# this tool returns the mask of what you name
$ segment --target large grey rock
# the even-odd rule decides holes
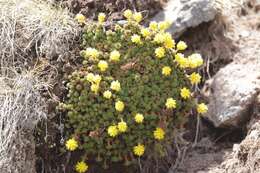
[[[260,82],[260,63],[256,63],[240,64],[231,63],[225,67],[220,70],[214,77],[210,85],[209,104],[208,106],[209,110],[206,118],[210,119],[216,127],[238,127],[241,123],[249,118],[250,114],[250,110],[255,101],[257,96],[259,92]]]
[[[204,22],[207,22],[214,19],[216,14],[217,14],[217,11],[214,5],[215,5],[214,0],[170,0],[162,11],[157,14],[152,20],[153,21],[158,21],[156,22],[167,20],[172,22],[172,24],[170,28],[169,27],[169,32],[173,34],[176,37],[183,33],[187,28],[192,27],[198,26],[200,24]]]

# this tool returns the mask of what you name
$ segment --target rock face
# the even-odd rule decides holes
[[[187,28],[192,27],[198,26],[200,24],[204,22],[207,22],[214,19],[217,12],[216,8],[214,6],[214,1],[210,0],[170,0],[166,5],[164,10],[163,10],[156,15],[152,20],[153,21],[157,21],[157,22],[165,20],[171,21],[173,25],[169,28],[169,32],[173,34],[176,37],[183,33]]]
[[[249,117],[252,105],[254,102],[259,91],[260,83],[260,63],[240,64],[231,63],[224,68],[219,71],[214,77],[210,87],[210,95],[209,97],[210,101],[209,106],[208,104],[209,109],[207,117],[213,122],[216,127],[238,127],[245,120],[251,118]]]

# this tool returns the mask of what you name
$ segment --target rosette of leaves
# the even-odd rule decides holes
[[[162,46],[154,41],[154,35],[160,31],[153,31],[149,37],[145,38],[141,36],[141,30],[142,26],[133,21],[129,21],[128,23],[122,26],[118,25],[112,26],[108,31],[101,23],[91,23],[86,26],[82,41],[83,50],[81,54],[84,59],[82,67],[71,74],[67,85],[69,92],[64,106],[68,111],[67,121],[66,126],[69,130],[68,136],[75,138],[80,143],[80,148],[88,158],[94,157],[98,161],[102,162],[106,168],[112,162],[123,162],[127,165],[135,163],[138,157],[133,154],[133,147],[140,143],[145,146],[145,152],[143,158],[163,157],[165,154],[166,146],[171,144],[174,137],[175,131],[181,128],[185,122],[186,118],[194,104],[192,98],[188,99],[183,99],[180,94],[180,90],[184,87],[190,89],[191,86],[184,69],[179,66],[174,59],[176,52],[175,48],[165,49],[165,56],[162,58],[157,58],[155,54],[155,49]],[[120,133],[113,137],[108,134],[107,130],[109,126],[116,125],[122,120],[127,123],[127,128],[126,132]],[[99,88],[97,92],[91,91],[91,82],[88,81],[87,75],[91,73],[100,75],[102,79],[99,84]],[[165,138],[161,140],[156,140],[153,133],[157,126],[165,130]],[[97,49],[99,54],[97,59],[92,59],[87,56],[86,49],[91,47]],[[176,99],[176,108],[172,109],[166,109],[165,103],[168,97]],[[115,62],[109,60],[110,53],[115,50],[119,51],[120,55],[120,60]],[[116,80],[120,82],[121,90],[117,92],[110,89],[111,82]],[[97,65],[100,60],[108,61],[108,68],[101,72]],[[115,108],[115,102],[119,100],[125,104],[124,111],[118,112]],[[169,66],[172,70],[170,75],[166,76],[161,74],[163,66]],[[141,44],[136,44],[130,39],[135,33],[141,37]],[[143,123],[136,123],[134,117],[138,113],[143,114],[144,118]],[[103,93],[108,90],[112,91],[112,97],[109,99],[103,97]]]

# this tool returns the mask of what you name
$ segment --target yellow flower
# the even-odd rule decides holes
[[[175,56],[175,61],[179,64],[180,68],[185,68],[189,67],[189,62],[187,58],[185,58],[183,54],[179,53],[178,52]]]
[[[185,87],[181,89],[181,93],[180,93],[182,98],[185,99],[186,99],[190,98],[191,92],[190,94],[190,90]]]
[[[75,18],[78,22],[78,23],[83,24],[84,23],[86,19],[84,15],[80,14],[77,14]]]
[[[206,106],[204,103],[201,103],[197,105],[197,112],[201,114],[205,114],[208,110],[207,104]]]
[[[138,23],[142,21],[142,17],[143,18],[141,13],[139,12],[133,14],[133,19]]]
[[[119,51],[115,50],[113,50],[110,54],[110,60],[113,61],[119,61],[120,59],[120,55]]]
[[[172,109],[176,108],[176,100],[173,99],[173,98],[169,98],[167,99],[165,104],[167,109]]]
[[[103,97],[107,99],[110,99],[112,95],[111,91],[107,90],[103,93]]]
[[[77,149],[78,147],[78,143],[74,138],[70,138],[72,139],[67,140],[65,146],[66,144],[66,149],[70,151],[73,151]]]
[[[165,56],[165,49],[163,47],[159,47],[155,49],[155,54],[157,58],[161,58]]]
[[[169,76],[170,75],[172,70],[171,69],[169,66],[164,66],[162,69],[162,74],[166,76]]]
[[[153,31],[157,31],[158,30],[158,26],[157,22],[153,21],[151,23],[150,21],[149,28]]]
[[[94,83],[99,85],[100,81],[101,83],[102,77],[101,76],[97,74],[98,75],[94,75],[93,81]]]
[[[116,137],[118,134],[118,130],[116,125],[112,125],[108,127],[107,132],[108,130],[108,135],[112,137]]]
[[[88,73],[87,76],[87,81],[92,82],[94,82],[94,74],[92,73]]]
[[[196,68],[202,65],[203,64],[203,60],[200,54],[196,53],[194,54],[193,54],[188,57],[189,65],[190,68]]]
[[[123,111],[125,106],[123,102],[121,101],[117,101],[115,104],[115,108],[118,112],[122,112]]]
[[[88,169],[88,165],[83,161],[81,161],[77,163],[75,167],[76,171],[79,173],[85,173]]]
[[[115,82],[114,80],[111,84],[110,88],[115,91],[120,91],[121,90],[121,86],[119,81],[117,79]]]
[[[154,130],[153,134],[155,139],[160,140],[164,139],[165,135],[165,133],[163,129],[158,127],[157,126],[156,130]]]
[[[104,70],[105,72],[108,67],[108,63],[106,61],[102,60],[100,60],[98,64],[98,68],[101,69],[99,70],[103,72]]]
[[[177,50],[185,50],[187,48],[187,44],[183,41],[179,41],[177,45]]]
[[[171,24],[171,22],[167,21],[162,21],[164,22],[159,22],[158,26],[159,24],[159,28],[162,32],[163,31],[169,28]]]
[[[175,42],[172,38],[171,34],[167,33],[165,33],[164,36],[164,44],[165,48],[168,48],[169,49],[174,47],[175,46]]]
[[[127,128],[127,126],[126,121],[125,123],[122,119],[122,121],[118,123],[117,127],[120,133],[121,132],[126,132]]]
[[[90,47],[86,49],[85,54],[86,56],[92,58],[92,60],[96,60],[98,58],[99,54],[99,53],[96,49],[92,48],[90,48]]]
[[[97,84],[92,84],[91,87],[91,91],[95,93],[96,95],[99,89],[99,85]]]
[[[99,23],[103,23],[105,21],[106,15],[103,13],[99,13],[98,18]]]
[[[136,145],[138,146],[134,146],[133,151],[135,155],[140,157],[141,156],[144,154],[145,150],[145,146],[141,144]]]
[[[131,35],[131,40],[133,43],[140,44],[142,43],[141,40],[140,36],[136,34],[135,33],[132,37]]]
[[[164,36],[166,36],[162,33],[157,33],[154,37],[153,41],[158,44],[163,43],[165,38]]]
[[[129,10],[125,10],[123,15],[125,15],[123,16],[129,20],[131,19],[133,15],[132,11],[128,9]]]
[[[142,114],[138,113],[135,115],[135,122],[138,123],[142,123],[144,119],[144,116]]]
[[[149,29],[147,28],[142,28],[141,31],[142,36],[145,37],[145,38],[150,36],[151,34]]]
[[[189,79],[192,85],[194,84],[198,84],[201,80],[201,78],[200,74],[193,72],[189,77]]]

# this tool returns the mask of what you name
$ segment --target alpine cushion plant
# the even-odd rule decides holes
[[[167,148],[173,141],[175,132],[183,126],[191,109],[195,109],[201,114],[207,111],[206,105],[202,103],[197,105],[195,100],[192,96],[192,85],[196,85],[200,82],[201,78],[199,74],[193,71],[203,64],[203,60],[199,54],[193,54],[187,57],[182,53],[187,47],[186,42],[180,41],[176,45],[170,34],[164,31],[169,27],[169,22],[151,22],[148,28],[143,27],[139,23],[142,19],[141,13],[134,13],[130,10],[126,10],[123,15],[127,18],[127,23],[123,25],[116,24],[111,26],[109,30],[105,27],[104,23],[106,17],[103,13],[98,16],[98,23],[93,22],[86,24],[83,37],[81,56],[83,57],[83,66],[69,76],[67,101],[60,105],[68,111],[67,116],[68,139],[66,146],[69,151],[73,151],[77,149],[82,150],[84,154],[77,164],[75,169],[79,172],[85,172],[88,168],[85,162],[87,159],[94,158],[106,167],[113,162],[123,162],[127,165],[132,163],[135,164],[138,158],[148,158],[150,159],[162,157]],[[189,75],[185,72],[194,72]],[[81,24],[85,22],[80,20]]]

